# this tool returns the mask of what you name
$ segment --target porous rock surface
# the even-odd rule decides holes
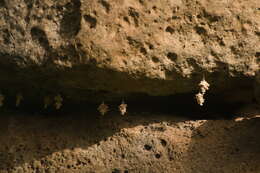
[[[153,113],[152,108],[162,106],[159,99],[154,105],[147,104],[151,113],[134,112],[130,102],[127,116],[123,117],[111,112],[102,118],[96,113],[86,113],[90,106],[82,101],[84,113],[75,113],[66,114],[62,111],[70,106],[68,100],[72,99],[74,105],[83,100],[97,102],[110,100],[121,101],[122,97],[141,97],[147,101],[152,96],[168,96],[176,94],[173,98],[185,98],[178,95],[185,96],[189,101],[183,100],[178,104],[164,104],[164,110],[184,109],[193,115],[190,98],[197,92],[197,85],[203,77],[210,83],[209,93],[212,105],[217,110],[220,106],[212,101],[217,96],[221,96],[223,101],[260,100],[260,74],[259,70],[260,58],[260,0],[255,0],[101,0],[0,0],[0,93],[13,102],[17,93],[22,93],[26,101],[42,101],[44,96],[61,94],[65,102],[61,111],[46,110],[53,111],[51,115],[36,113],[36,115],[0,111],[0,173],[44,172],[49,173],[59,172],[106,173],[158,173],[162,172],[191,173],[260,173],[259,118],[245,118],[241,120],[192,120],[159,113]],[[141,99],[136,99],[138,106],[145,106]],[[178,103],[171,100],[164,97],[168,103]],[[39,110],[31,104],[27,104],[32,109]],[[207,108],[203,107],[203,111],[210,115]],[[112,107],[113,111],[118,107]]]
[[[73,114],[65,116],[59,116],[55,115],[49,116],[36,114],[37,116],[24,115],[10,112],[6,114],[2,113],[0,124],[0,173],[7,173],[121,173],[217,173],[260,173],[260,140],[259,136],[260,124],[260,118],[247,118],[237,121],[233,120],[190,120],[172,115],[160,115],[137,113],[139,114],[129,114],[125,117],[113,113],[103,117],[99,117],[98,114]]]
[[[171,94],[192,92],[197,89],[197,84],[204,75],[216,92],[228,89],[234,89],[238,87],[249,86],[259,90],[259,83],[255,80],[259,75],[260,43],[259,39],[260,33],[260,0],[254,0],[242,1],[238,0],[230,1],[222,0],[218,1],[212,0],[162,0],[158,1],[138,0],[98,0],[94,1],[80,0],[0,0],[0,77],[1,89],[10,92],[20,91],[31,95],[61,92],[65,95],[74,99],[81,99],[91,93],[97,93],[95,96],[113,93],[110,97],[122,96],[132,93],[142,93],[150,95],[171,95]],[[87,97],[91,100],[95,97]]]

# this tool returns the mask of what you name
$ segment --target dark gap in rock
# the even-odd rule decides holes
[[[0,0],[0,8],[2,8],[6,6],[5,1],[6,0]]]
[[[165,30],[165,31],[171,33],[169,34],[173,34],[174,30],[172,27],[168,26]]]
[[[145,144],[144,147],[145,150],[150,151],[152,148],[153,147],[147,144]]]
[[[244,89],[246,93],[244,95],[241,87],[241,90],[222,91],[223,93],[218,92],[214,93],[214,90],[207,92],[205,98],[206,100],[203,106],[198,105],[195,99],[196,92],[192,93],[179,94],[168,96],[150,96],[143,94],[141,94],[124,99],[125,103],[128,105],[126,117],[144,113],[148,115],[151,114],[157,114],[176,115],[189,118],[190,119],[228,119],[233,118],[235,111],[248,104],[252,104],[253,100],[253,89],[247,88]],[[40,100],[30,100],[29,98],[25,97],[20,107],[15,107],[15,101],[16,93],[12,93],[2,90],[2,93],[7,97],[5,104],[0,111],[5,110],[11,110],[33,114],[54,115],[60,115],[65,116],[72,113],[83,112],[98,115],[97,109],[100,103],[95,103],[86,101],[82,102],[69,99],[65,97],[63,103],[61,110],[56,110],[54,106],[50,106],[46,109],[44,109],[43,99],[45,94],[39,93],[38,98]],[[108,114],[115,114],[119,116],[118,106],[120,105],[122,100],[118,98],[118,101],[110,101],[104,102],[109,106],[109,110]]]
[[[123,20],[129,24],[130,24],[129,18],[126,16],[125,17],[124,15]]]
[[[158,57],[153,56],[152,59],[152,60],[154,63],[158,63],[160,61]]]
[[[154,46],[152,44],[148,43],[149,47],[150,50],[154,49]]]
[[[101,4],[105,9],[108,14],[110,11],[111,6],[110,5],[106,0],[101,0],[99,1]]]
[[[172,17],[173,20],[180,19],[182,18],[180,17],[175,15],[173,16]]]
[[[136,48],[143,46],[143,45],[140,41],[133,38],[129,36],[127,38],[128,44]]]
[[[161,156],[161,155],[157,153],[156,155],[155,153],[155,156],[158,160]]]
[[[81,2],[77,0],[72,0],[72,1],[66,4],[65,9],[67,9],[63,12],[62,21],[61,19],[60,29],[61,35],[67,38],[72,38],[77,35],[81,27],[81,12],[80,10],[81,6]]]
[[[116,77],[119,81],[118,85],[114,92],[105,90],[90,90],[82,88],[64,88],[61,82],[64,78],[65,72],[61,74],[57,73],[56,69],[49,69],[44,71],[38,67],[32,67],[26,71],[16,68],[16,62],[23,63],[29,63],[24,61],[24,57],[1,53],[0,56],[0,76],[1,92],[7,98],[2,109],[35,114],[39,113],[46,115],[68,115],[72,113],[94,113],[94,115],[98,115],[97,107],[104,101],[110,108],[109,114],[114,114],[120,116],[118,108],[123,99],[128,106],[126,117],[144,113],[148,114],[158,114],[177,115],[194,119],[210,119],[231,118],[234,112],[242,106],[248,104],[252,104],[256,99],[254,79],[248,78],[222,78],[221,76],[227,76],[229,70],[225,64],[218,64],[219,67],[224,66],[220,73],[216,73],[210,74],[209,82],[211,85],[210,89],[205,96],[206,100],[204,106],[199,106],[195,99],[195,95],[198,91],[196,89],[187,93],[182,93],[171,95],[152,96],[144,93],[138,93],[116,92],[121,89],[120,86],[125,76],[118,76],[118,74],[105,71],[100,72],[96,69],[89,66],[83,68],[88,71],[84,75],[90,82],[96,78],[104,80],[110,79],[106,74]],[[43,100],[45,96],[50,96],[52,100],[57,94],[61,94],[63,98],[62,108],[56,111],[53,105],[44,110]],[[15,107],[15,97],[19,92],[23,93],[24,97],[20,107]],[[80,73],[72,74],[74,71],[69,71],[67,78],[72,79],[77,77]],[[191,80],[197,79],[193,84],[190,80],[187,85],[197,85],[201,77],[192,77]],[[149,81],[152,86],[156,82],[161,82],[162,88],[165,83],[161,81]],[[99,85],[109,85],[109,83],[96,83]],[[77,69],[79,73],[83,69]],[[130,84],[125,87],[132,87]],[[197,74],[201,76],[202,72]],[[11,60],[15,62],[7,62]],[[91,78],[85,75],[90,75]],[[154,85],[157,87],[160,85]]]
[[[207,33],[206,29],[202,27],[198,26],[197,26],[194,28],[199,35],[202,35]]]
[[[169,52],[167,55],[168,58],[173,61],[177,61],[176,60],[178,56],[177,54],[173,52]]]
[[[95,28],[97,24],[97,22],[96,18],[93,17],[89,15],[84,15],[84,17],[85,21],[89,23],[90,28]]]
[[[37,27],[33,27],[31,30],[31,35],[32,39],[40,44],[46,51],[50,51],[50,48],[48,39],[46,35],[45,30],[44,32],[41,28]]]
[[[160,141],[163,147],[164,145],[164,148],[167,144],[166,140],[162,139]]]
[[[2,8],[6,6],[5,1],[6,0],[0,0],[0,8]]]
[[[140,50],[141,53],[145,55],[147,54],[147,52],[145,48],[143,47],[141,47]]]
[[[139,14],[134,8],[130,7],[128,11],[130,17],[131,16],[133,19],[136,27],[140,26],[139,25],[138,18],[139,20]]]

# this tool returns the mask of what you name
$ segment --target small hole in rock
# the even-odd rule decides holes
[[[161,138],[161,142],[162,146],[166,146],[167,144],[166,140],[162,139]]]
[[[154,49],[154,47],[151,43],[149,46],[149,49]]]
[[[107,1],[103,0],[102,0],[98,2],[102,3],[101,4],[105,9],[108,14],[110,10],[110,8],[111,8],[109,3]]]
[[[159,62],[159,58],[154,56],[153,55],[152,60],[153,62],[158,63]]]
[[[93,17],[89,15],[84,15],[84,17],[85,21],[89,23],[90,27],[91,28],[95,28],[97,23],[97,22],[96,18]]]
[[[130,23],[129,18],[126,16],[124,16],[123,19],[125,22]]]
[[[177,59],[178,55],[177,54],[173,52],[169,52],[167,55],[167,57],[173,61],[175,61]]]
[[[153,147],[147,144],[145,146],[144,144],[144,149],[148,151],[150,151],[152,148]]]
[[[196,26],[195,29],[198,34],[205,34],[207,32],[205,28],[198,26]]]
[[[198,13],[197,18],[201,18],[203,17],[199,14]]]
[[[180,19],[180,17],[178,16],[172,16],[172,19]]]
[[[165,31],[171,33],[169,34],[173,34],[174,30],[172,27],[168,26],[165,30]]]
[[[155,156],[158,160],[161,156],[160,154],[155,154]]]
[[[140,51],[142,54],[147,54],[147,52],[145,48],[143,46],[142,48],[141,46]]]

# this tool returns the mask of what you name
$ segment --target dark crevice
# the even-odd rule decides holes
[[[71,38],[75,37],[78,33],[81,27],[81,12],[80,8],[81,6],[81,2],[78,0],[72,0],[70,3],[66,4],[65,9],[61,22],[60,29],[61,35],[67,38]]]
[[[126,16],[125,17],[124,15],[123,20],[129,24],[130,24],[129,18]]]
[[[242,94],[238,91],[225,91],[225,94],[221,95],[220,93],[212,93],[210,90],[205,97],[206,101],[203,106],[199,106],[195,100],[195,96],[196,92],[192,93],[172,95],[173,96],[157,96],[139,95],[135,97],[124,98],[125,103],[128,105],[127,116],[133,116],[144,113],[148,115],[153,114],[163,115],[161,114],[171,115],[171,114],[185,117],[189,117],[191,119],[220,119],[233,118],[235,112],[242,107],[250,104],[254,104],[253,95],[251,97],[251,101],[245,100],[240,100],[231,102],[225,98],[231,97],[235,95]],[[15,93],[9,92],[6,90],[2,90],[2,93],[8,98],[3,109],[13,110],[30,113],[47,114],[64,115],[77,112],[79,113],[83,112],[88,113],[98,113],[97,108],[101,102],[99,103],[95,103],[86,101],[82,102],[78,102],[70,99],[64,96],[63,106],[61,110],[55,110],[54,106],[51,106],[46,109],[43,108],[43,103],[44,93],[37,95],[42,100],[31,100],[28,98],[25,99],[19,108],[16,108],[14,104],[15,97]],[[119,99],[116,101],[105,101],[106,104],[109,105],[110,112],[107,114],[119,114],[118,107],[121,103],[123,99]],[[160,143],[164,146],[168,143],[162,139]],[[246,88],[248,89],[247,97],[251,96],[250,95],[250,88]],[[150,146],[145,146],[145,150],[149,150]],[[52,94],[50,98],[54,98],[55,94]],[[230,95],[226,93],[235,92]],[[244,97],[243,95],[240,96]]]
[[[140,88],[132,88],[137,86],[144,87],[149,92],[160,90],[159,82],[162,87],[174,86],[175,82],[166,81],[148,80],[144,83],[145,79],[137,80],[129,78],[127,74],[97,68],[89,65],[71,69],[72,70],[60,70],[49,68],[32,67],[25,69],[17,68],[20,67],[14,64],[17,62],[23,62],[25,58],[21,57],[2,53],[0,56],[0,75],[1,93],[5,95],[7,99],[3,109],[17,110],[23,112],[50,114],[67,114],[79,112],[93,112],[97,113],[97,107],[103,101],[108,104],[112,113],[118,114],[118,107],[123,99],[128,106],[127,114],[131,116],[140,113],[164,114],[185,116],[196,119],[199,118],[218,118],[223,117],[227,118],[243,105],[252,104],[255,100],[254,85],[255,79],[242,77],[238,78],[227,78],[229,72],[227,66],[223,63],[221,73],[206,74],[207,81],[211,84],[210,89],[205,96],[206,100],[204,106],[199,106],[195,99],[195,94],[198,92],[197,85],[201,79],[201,74],[194,75],[190,80],[182,81],[188,85],[193,85],[194,89],[193,92],[189,87],[190,92],[171,95],[169,93],[159,96],[153,96],[136,91]],[[62,109],[57,111],[53,106],[43,110],[43,98],[48,95],[53,99],[56,94],[61,94],[64,100]],[[23,92],[25,99],[19,108],[15,108],[15,97],[18,92]],[[102,86],[113,86],[115,90],[107,90]],[[188,61],[196,68],[200,70],[193,61]],[[146,85],[155,87],[153,91]],[[72,47],[67,51],[74,51]],[[131,88],[131,92],[125,88]],[[179,87],[186,87],[184,84]],[[221,63],[217,65],[221,68]]]
[[[203,35],[207,33],[206,29],[205,28],[200,26],[197,26],[194,28],[199,35]]]
[[[6,0],[0,0],[0,8],[5,7],[6,6],[5,1]]]
[[[166,140],[162,139],[160,140],[162,145],[163,146],[165,147],[167,144]]]
[[[173,61],[176,61],[178,56],[177,54],[173,52],[169,52],[167,55],[168,58]]]
[[[153,62],[156,63],[160,62],[160,59],[157,57],[153,56],[152,59]]]
[[[143,46],[143,45],[140,41],[133,38],[129,36],[128,35],[127,40],[129,44],[130,45],[136,48]]]
[[[50,51],[50,48],[48,39],[46,35],[45,30],[44,32],[41,28],[35,27],[34,26],[31,30],[31,36],[33,40],[39,43],[42,47],[46,49],[46,51]]]
[[[93,17],[89,15],[84,15],[84,18],[86,22],[88,22],[90,28],[95,28],[97,24],[97,22],[96,18]]]
[[[152,146],[147,144],[145,144],[144,147],[145,150],[150,151],[152,148]]]
[[[172,27],[168,26],[165,30],[165,31],[170,33],[171,34],[175,33],[174,32],[174,29]]]
[[[11,54],[0,52],[0,71],[2,74],[7,73],[11,74],[9,73],[17,72],[18,66],[23,66],[27,65],[29,58],[27,57],[23,57],[19,55],[15,54]],[[6,75],[1,78],[5,78],[10,79],[10,75]]]
[[[128,11],[130,17],[131,16],[133,19],[136,27],[140,26],[139,25],[139,20],[138,22],[139,18],[139,14],[134,8],[130,7]]]
[[[256,52],[255,55],[255,57],[260,58],[260,52]]]
[[[101,4],[105,9],[108,14],[110,11],[111,6],[110,5],[106,0],[101,0],[99,1]]]
[[[147,54],[147,50],[143,47],[141,47],[140,50],[141,53],[145,55]]]

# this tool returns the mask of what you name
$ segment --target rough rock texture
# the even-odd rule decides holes
[[[80,0],[0,0],[0,76],[1,90],[7,93],[23,92],[30,96],[52,94],[60,92],[69,98],[95,100],[99,97],[103,99],[107,93],[109,98],[128,95],[134,93],[140,93],[152,95],[169,95],[179,93],[195,92],[197,85],[204,75],[212,85],[212,89],[216,92],[245,87],[252,92],[253,84],[257,93],[260,85],[255,81],[257,74],[259,77],[260,41],[260,0],[239,0],[229,1],[201,0],[197,1],[185,0],[162,0],[158,1],[138,0],[98,0],[94,1]]]
[[[100,117],[95,113],[74,114],[58,116],[54,115],[49,116],[39,115],[35,116],[23,115],[15,113],[1,113],[0,124],[0,173],[30,173],[34,172],[43,173],[96,173],[191,173],[260,173],[260,140],[259,136],[260,124],[260,119],[252,117],[260,114],[256,110],[250,109],[251,118],[226,120],[190,120],[172,115],[157,114],[157,115],[144,113],[132,114],[124,117],[114,113],[108,115],[104,117]]]
[[[36,115],[30,112],[26,114],[0,111],[0,173],[44,172],[48,173],[65,172],[130,173],[134,172],[147,173],[173,172],[180,173],[260,173],[260,142],[259,133],[260,123],[258,118],[247,118],[235,120],[192,120],[184,117],[220,117],[224,115],[235,116],[231,112],[245,102],[260,101],[260,0],[103,0],[0,0],[0,93],[5,96],[4,106],[14,107],[16,93],[25,98],[17,110],[37,111]],[[198,89],[197,85],[203,77],[210,83],[210,89],[207,93],[205,106],[201,108],[195,103],[193,98]],[[58,101],[63,100],[61,110],[54,112],[53,107],[40,113],[43,107],[43,98],[48,95],[52,98],[58,94]],[[97,108],[96,104],[104,100],[112,110],[105,118],[89,111]],[[115,111],[121,99],[126,99],[129,108],[127,117],[120,116]],[[185,116],[169,112],[183,110]],[[183,118],[178,118],[172,115],[178,115]],[[84,114],[76,111],[83,110]]]

